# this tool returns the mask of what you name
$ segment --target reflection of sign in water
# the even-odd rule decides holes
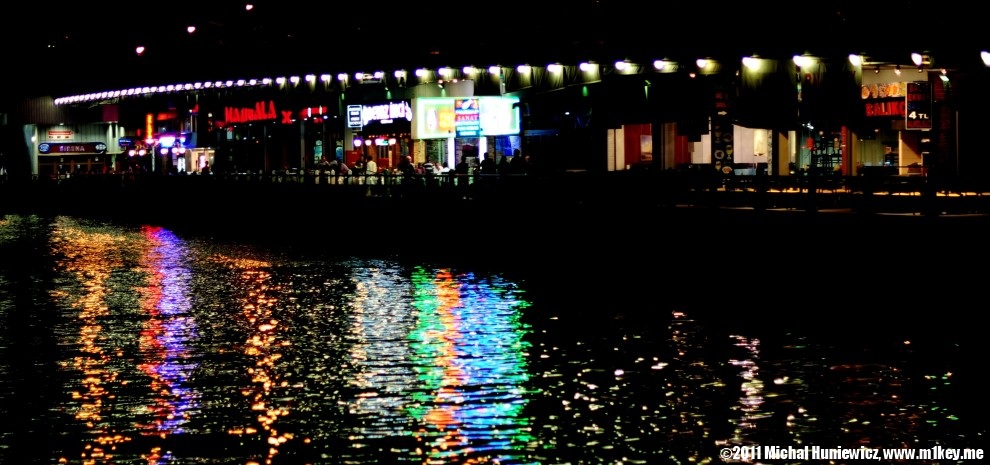
[[[474,98],[466,99],[455,99],[454,104],[455,129],[457,137],[476,137],[481,135],[480,118],[480,107],[478,99]]]
[[[395,410],[411,417],[418,427],[412,434],[419,444],[432,445],[416,451],[424,463],[507,463],[529,444],[525,411],[528,400],[522,388],[529,381],[525,353],[529,347],[524,327],[518,323],[518,313],[527,304],[501,282],[494,282],[488,287],[477,287],[473,279],[444,270],[430,271],[420,270],[411,275],[414,294],[419,297],[413,305],[418,309],[416,324],[408,329],[408,349],[376,347],[363,354],[366,361],[376,354],[407,354],[409,364],[417,368],[418,376],[400,392],[409,393],[397,400]],[[395,372],[370,378],[378,383],[363,388],[381,390],[383,386],[395,386],[405,380]],[[376,406],[375,414],[388,410],[380,399]],[[382,346],[380,341],[371,345]]]
[[[927,130],[932,128],[931,112],[932,112],[931,92],[930,83],[925,81],[907,83],[906,106],[905,117],[906,115],[906,129],[923,130]]]

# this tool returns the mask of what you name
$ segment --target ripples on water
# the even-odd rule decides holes
[[[743,444],[896,447],[978,447],[976,435],[960,425],[966,411],[959,399],[953,361],[931,358],[903,340],[881,346],[884,356],[855,356],[797,332],[766,340],[759,334],[716,330],[678,308],[660,309],[660,322],[568,311],[575,301],[535,296],[527,280],[493,272],[380,259],[315,257],[286,250],[188,237],[157,227],[133,228],[63,217],[8,216],[0,220],[0,403],[0,463],[164,464],[277,463],[375,464],[386,463],[467,464],[717,463],[720,446]]]

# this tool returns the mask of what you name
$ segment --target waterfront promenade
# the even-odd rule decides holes
[[[0,213],[22,211],[75,214],[150,215],[154,218],[206,216],[214,217],[276,211],[305,216],[319,212],[346,214],[357,207],[395,214],[408,207],[420,212],[472,209],[515,212],[578,209],[611,211],[677,208],[771,212],[848,214],[861,216],[888,215],[936,217],[976,217],[990,215],[990,185],[956,182],[935,184],[923,176],[810,177],[804,176],[708,176],[690,172],[662,171],[661,172],[559,173],[548,175],[455,175],[417,176],[405,179],[400,175],[323,177],[288,173],[166,176],[118,174],[73,176],[62,179],[0,180]]]
[[[923,177],[857,178],[705,178],[689,173],[620,172],[450,178],[442,177],[317,178],[288,176],[209,175],[157,176],[95,175],[43,181],[7,181],[0,184],[0,213],[62,214],[195,228],[205,231],[319,242],[340,242],[350,247],[368,241],[381,250],[449,250],[453,241],[507,244],[513,249],[564,244],[567,251],[586,243],[618,242],[627,248],[664,241],[724,244],[747,243],[753,235],[792,237],[794,243],[831,243],[883,241],[893,245],[902,239],[904,227],[976,230],[990,223],[990,193],[971,187],[932,187]]]
[[[689,303],[702,299],[714,308],[760,307],[754,315],[772,321],[800,320],[807,310],[822,311],[835,324],[888,318],[906,309],[966,308],[985,286],[980,273],[970,272],[990,262],[990,196],[976,191],[956,192],[863,190],[833,183],[755,186],[755,179],[732,183],[641,173],[573,174],[474,179],[469,185],[404,183],[396,177],[372,186],[362,182],[317,183],[312,179],[279,179],[208,176],[122,178],[115,176],[82,177],[60,182],[8,182],[0,186],[1,214],[71,215],[118,223],[155,225],[203,237],[291,247],[304,253],[396,258],[519,273],[543,283],[540,287],[573,300],[575,308],[606,308],[626,299],[641,307],[643,289],[655,289],[671,300]],[[601,287],[615,292],[586,292]]]

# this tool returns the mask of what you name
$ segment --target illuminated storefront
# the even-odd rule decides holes
[[[258,99],[240,105],[228,104],[222,107],[221,116],[212,121],[219,135],[216,171],[236,173],[312,169],[321,155],[333,156],[343,144],[338,124],[340,120],[335,106],[329,106],[321,99],[308,98],[304,99],[285,98],[280,95],[265,99]]]
[[[38,145],[38,155],[39,174],[63,177],[78,174],[104,173],[111,163],[110,158],[107,154],[107,144],[100,142],[73,143],[69,142],[44,142]]]
[[[388,169],[396,167],[401,157],[411,153],[410,131],[413,114],[409,101],[391,101],[358,105],[347,105],[347,126],[344,139],[352,141],[344,160],[352,166],[361,156],[369,156],[375,159],[379,169]]]
[[[454,166],[460,161],[458,155],[467,159],[475,158],[479,163],[486,152],[493,155],[496,147],[513,147],[510,137],[520,135],[521,121],[518,96],[479,96],[474,97],[436,97],[414,98],[412,102],[413,115],[412,138],[423,153],[422,159]],[[499,145],[499,138],[504,139]]]
[[[115,158],[120,150],[109,143],[123,130],[118,125],[99,123],[95,124],[36,126],[32,126],[29,135],[33,143],[35,168],[38,175],[46,178],[65,177],[78,174],[89,174],[104,173],[113,169]]]
[[[928,72],[902,72],[898,69],[864,73],[861,91],[867,127],[859,136],[856,147],[858,168],[883,167],[886,174],[919,175],[924,174],[924,167],[934,160],[926,159],[931,154],[934,120],[932,84],[928,79]]]

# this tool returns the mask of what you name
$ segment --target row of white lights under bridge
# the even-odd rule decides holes
[[[315,87],[317,82],[329,85],[335,83],[345,89],[349,84],[370,81],[380,81],[388,77],[383,70],[372,73],[357,72],[353,73],[339,73],[335,76],[328,74],[253,79],[224,80],[139,87],[90,93],[56,98],[53,104],[60,105],[161,93],[188,92],[214,88],[226,88],[252,86],[297,86],[304,82]],[[649,72],[670,73],[681,71],[682,66],[676,62],[662,59],[654,61],[651,67],[628,61],[617,61],[611,68],[592,62],[582,62],[575,67],[556,63],[541,67],[519,65],[513,69],[523,77],[538,72],[545,72],[553,75],[568,72],[580,72],[587,83],[599,80],[601,73],[636,74]],[[447,67],[437,69],[417,68],[412,73],[419,84],[477,78],[487,74],[488,78],[502,80],[511,69],[494,64],[486,69],[469,66],[459,69]],[[717,61],[707,58],[698,58],[695,63],[696,69],[686,70],[691,77],[701,74],[718,74],[723,68]],[[921,72],[931,64],[931,57],[920,53],[911,53],[911,60]],[[798,67],[812,66],[819,58],[809,55],[794,55],[793,60]],[[749,69],[757,69],[763,59],[756,57],[743,57],[741,63]],[[396,70],[391,75],[399,85],[406,84],[410,74],[405,70]],[[849,54],[850,64],[859,67],[869,64],[862,55]],[[990,67],[990,52],[984,50],[980,56],[985,66]]]

